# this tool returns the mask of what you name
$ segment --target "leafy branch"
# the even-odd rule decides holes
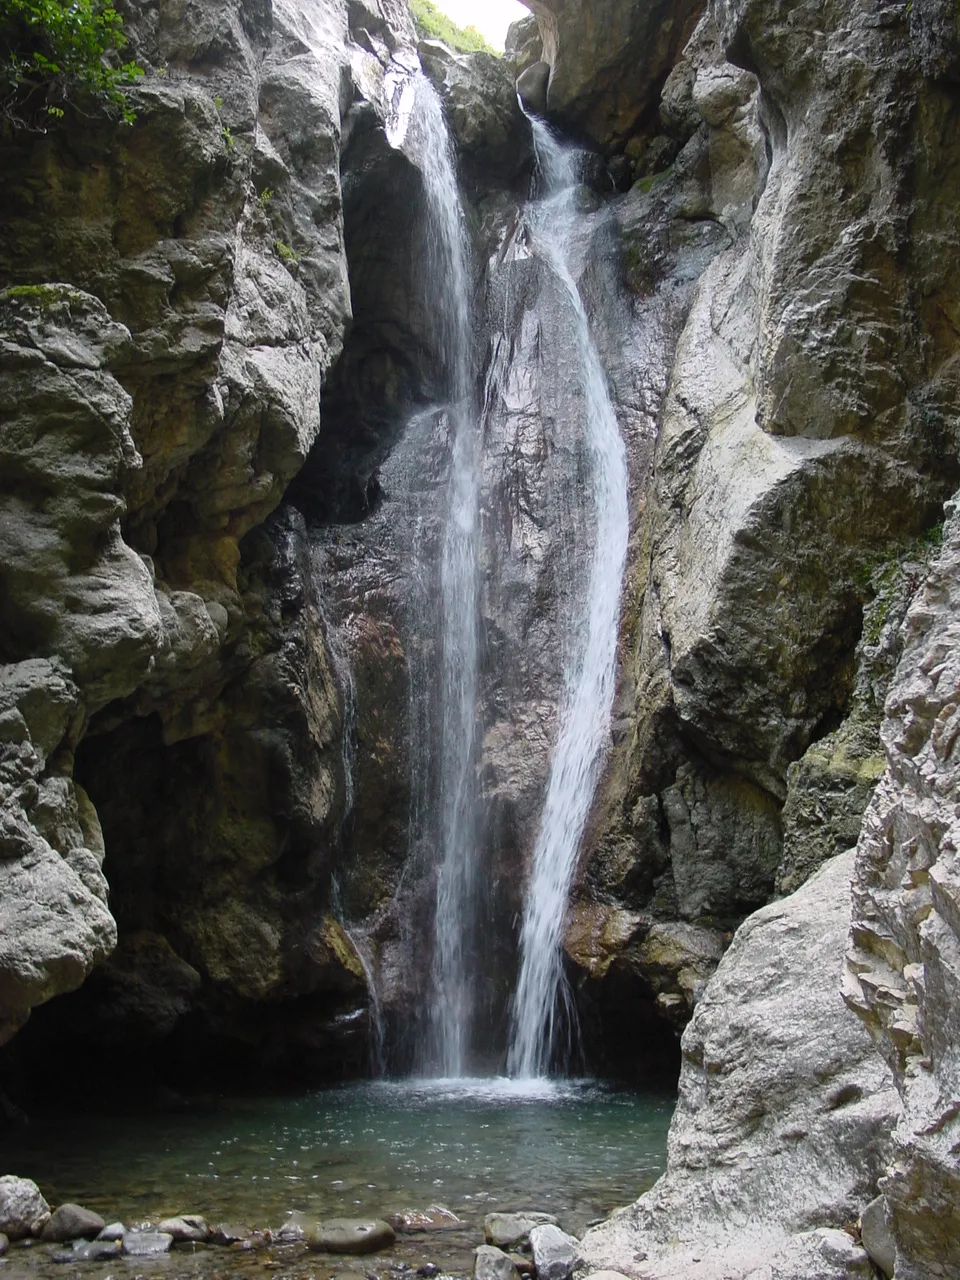
[[[121,61],[121,52],[128,42],[122,30],[122,19],[109,0],[0,0],[0,112],[16,127],[42,127],[42,120],[63,117],[65,105],[85,96],[94,98],[112,110],[126,123],[132,123],[136,116],[122,90],[144,74],[143,69],[133,61]]]

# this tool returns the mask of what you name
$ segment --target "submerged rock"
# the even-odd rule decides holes
[[[408,1209],[400,1213],[388,1216],[385,1221],[397,1232],[403,1234],[416,1234],[454,1230],[465,1225],[456,1215],[442,1206],[432,1206],[424,1211]]]
[[[165,1232],[153,1231],[130,1231],[125,1234],[122,1243],[123,1255],[135,1257],[147,1257],[160,1256],[171,1251],[174,1241],[173,1236]]]
[[[380,1251],[393,1245],[396,1240],[396,1232],[390,1224],[381,1220],[355,1220],[339,1219],[319,1223],[306,1232],[307,1245],[312,1250],[332,1253],[361,1255]]]
[[[52,1261],[59,1263],[69,1263],[99,1261],[105,1261],[121,1257],[124,1251],[121,1241],[104,1241],[100,1240],[90,1241],[77,1239],[70,1249],[56,1252],[52,1254]]]
[[[0,1231],[12,1241],[40,1234],[50,1217],[50,1208],[33,1181],[10,1175],[0,1176]]]

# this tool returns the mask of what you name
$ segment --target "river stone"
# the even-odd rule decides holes
[[[475,1249],[474,1280],[518,1280],[518,1271],[510,1257],[498,1248],[486,1244]]]
[[[250,1234],[249,1230],[245,1227],[234,1224],[226,1224],[220,1223],[213,1231],[211,1237],[214,1243],[224,1246],[229,1246],[246,1240]]]
[[[896,1243],[886,1219],[883,1196],[879,1196],[866,1207],[861,1216],[860,1227],[863,1246],[871,1260],[888,1278],[894,1275],[896,1264]]]
[[[169,1252],[173,1244],[173,1236],[166,1232],[152,1231],[129,1231],[123,1238],[122,1247],[123,1253],[128,1256],[141,1257],[159,1256]]]
[[[529,1245],[530,1233],[534,1227],[546,1225],[559,1226],[558,1219],[551,1214],[535,1211],[508,1213],[495,1212],[484,1217],[484,1236],[487,1244],[503,1249],[521,1248]]]
[[[538,1280],[569,1280],[579,1257],[579,1242],[555,1225],[549,1224],[534,1227],[529,1234]]]
[[[9,1238],[4,1234],[0,1233],[0,1257],[4,1256],[7,1252],[9,1247]]]
[[[58,1207],[45,1225],[41,1234],[44,1241],[60,1243],[78,1239],[97,1237],[106,1224],[101,1216],[76,1204],[68,1203]]]
[[[319,1223],[307,1233],[306,1240],[309,1248],[315,1251],[357,1255],[372,1253],[391,1247],[396,1242],[396,1233],[390,1224],[381,1220],[352,1220],[340,1219]]]
[[[50,1216],[50,1209],[35,1183],[27,1179],[7,1175],[0,1178],[0,1229],[11,1241],[34,1235],[39,1235]]]
[[[401,1234],[417,1234],[453,1230],[464,1225],[458,1217],[443,1206],[435,1205],[424,1211],[406,1209],[400,1213],[390,1215],[385,1219],[395,1231]]]
[[[101,1241],[111,1242],[116,1241],[122,1241],[127,1232],[126,1227],[120,1221],[106,1225],[98,1234],[97,1239]]]
[[[96,1240],[91,1242],[81,1239],[76,1239],[70,1248],[55,1252],[52,1256],[52,1261],[59,1263],[74,1263],[82,1261],[106,1261],[122,1256],[123,1247],[120,1241],[106,1241]]]
[[[188,1242],[204,1242],[210,1237],[210,1231],[204,1219],[197,1215],[185,1215],[164,1220],[159,1224],[158,1231],[171,1235],[175,1243]]]

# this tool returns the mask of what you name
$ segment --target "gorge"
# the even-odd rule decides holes
[[[460,1172],[522,1204],[522,1177],[590,1184],[560,1217],[580,1237],[581,1272],[611,1270],[636,1280],[959,1276],[957,1121],[960,924],[955,864],[958,569],[957,305],[960,12],[947,1],[532,0],[502,59],[421,39],[402,0],[128,0],[123,27],[145,76],[125,92],[133,123],[84,100],[37,131],[5,117],[0,143],[7,193],[0,212],[0,1106],[0,1144],[29,1156],[14,1120],[27,1113],[52,1144],[33,1148],[36,1170],[65,1167],[53,1135],[65,1110],[123,1103],[133,1116],[218,1092],[287,1091],[364,1078],[378,1053],[390,1084],[351,1084],[315,1123],[298,1100],[263,1122],[283,1162],[330,1139],[360,1151],[374,1095],[401,1153],[423,1132],[443,1183],[448,1103],[507,1152],[511,1127],[545,1152],[511,1178],[476,1144]],[[554,1090],[538,1122],[515,1101],[523,1091]],[[663,1106],[679,1075],[679,1097],[663,1159]],[[563,1081],[580,1074],[620,1082],[630,1093]],[[345,1213],[364,1188],[350,1184],[325,1209]],[[614,1198],[592,1181],[591,1149]]]

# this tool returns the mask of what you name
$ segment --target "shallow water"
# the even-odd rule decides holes
[[[3,1143],[3,1170],[35,1179],[51,1204],[74,1201],[129,1224],[181,1212],[201,1212],[209,1220],[276,1228],[295,1210],[316,1218],[373,1216],[440,1203],[466,1220],[468,1231],[460,1250],[478,1243],[483,1215],[493,1209],[538,1208],[555,1213],[567,1230],[580,1235],[588,1222],[633,1199],[650,1186],[663,1167],[672,1096],[625,1093],[590,1082],[455,1080],[357,1084],[294,1098],[224,1100],[208,1108],[174,1115],[75,1119],[54,1124],[40,1122]]]

